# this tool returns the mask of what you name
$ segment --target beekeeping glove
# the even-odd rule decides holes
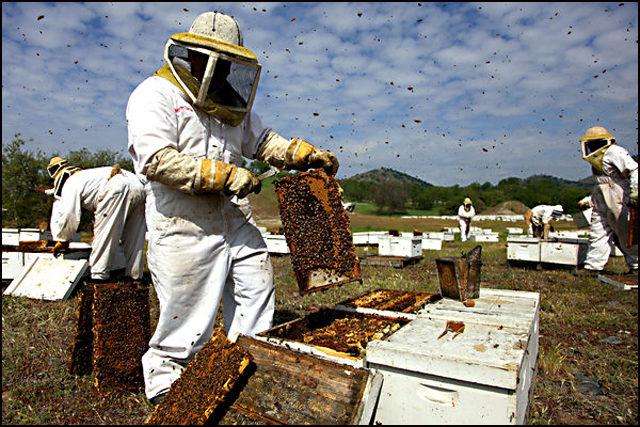
[[[56,241],[52,251],[55,258],[59,257],[62,253],[62,252],[67,250],[69,246],[69,242],[65,241]]]
[[[297,138],[288,140],[274,132],[270,131],[261,146],[256,157],[259,160],[264,161],[278,168],[293,169],[304,171],[314,168],[323,168],[328,175],[336,175],[339,165],[337,158],[331,151],[324,151],[319,149],[307,141]]]
[[[188,194],[198,194],[222,192],[228,195],[236,195],[241,198],[254,191],[259,192],[261,187],[260,182],[250,171],[221,161],[210,159],[197,159],[191,156],[183,154],[171,147],[167,147],[158,151],[148,162],[143,172],[149,180],[157,181]]]

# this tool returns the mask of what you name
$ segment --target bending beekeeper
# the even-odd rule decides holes
[[[152,403],[157,404],[182,372],[183,368],[211,337],[219,304],[222,298],[225,333],[233,341],[240,334],[252,335],[271,328],[274,308],[273,272],[266,245],[253,219],[246,195],[260,191],[260,182],[249,170],[240,167],[244,158],[258,159],[278,168],[304,170],[321,167],[334,176],[338,168],[337,158],[329,151],[323,151],[301,139],[285,139],[263,123],[252,107],[260,75],[261,67],[254,53],[243,46],[243,38],[237,20],[222,13],[208,12],[198,16],[187,33],[173,34],[166,43],[164,53],[165,65],[140,84],[131,94],[127,108],[129,149],[137,174],[146,181],[146,218],[149,238],[147,260],[160,305],[159,320],[148,351],[143,357],[146,395]]]
[[[560,205],[539,205],[531,209],[528,209],[524,214],[525,229],[528,230],[528,235],[539,238],[543,238],[547,241],[552,227],[551,223],[560,219],[563,214],[563,207]]]
[[[625,148],[615,144],[615,137],[602,127],[596,126],[588,129],[580,140],[583,159],[590,163],[595,183],[591,196],[592,211],[588,253],[584,269],[594,274],[604,269],[609,257],[612,243],[617,243],[623,253],[631,274],[638,275],[638,246],[636,242],[631,248],[627,247],[629,231],[629,207],[638,207],[638,165]]]
[[[54,182],[53,190],[46,192],[54,196],[50,225],[52,236],[55,241],[54,254],[58,254],[62,249],[67,248],[80,223],[82,208],[94,213],[93,236],[92,247],[89,259],[92,280],[109,280],[116,254],[121,242],[126,262],[125,275],[134,279],[142,279],[143,269],[143,254],[145,234],[144,207],[144,194],[143,187],[139,180],[133,173],[123,170],[117,165],[113,167],[101,167],[84,170],[70,165],[64,158],[54,157],[50,160],[47,170]]]
[[[463,204],[459,207],[458,212],[458,219],[461,232],[461,241],[467,241],[470,232],[471,222],[472,219],[475,215],[475,210],[472,204],[472,200],[468,197],[464,199]]]

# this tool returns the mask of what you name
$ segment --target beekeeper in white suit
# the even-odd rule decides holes
[[[552,225],[551,223],[560,219],[564,212],[562,205],[538,205],[531,209],[528,209],[524,214],[525,229],[529,235],[546,240],[548,240]]]
[[[471,199],[467,197],[464,199],[463,204],[459,207],[458,212],[458,216],[459,224],[461,232],[461,241],[467,241],[470,232],[471,220],[476,215]]]
[[[159,320],[148,351],[143,357],[146,395],[152,403],[158,404],[192,357],[211,337],[219,302],[223,298],[225,332],[232,341],[240,334],[253,335],[271,327],[274,308],[274,293],[272,268],[266,245],[253,219],[246,195],[260,190],[260,182],[251,172],[240,167],[244,157],[264,161],[279,168],[303,170],[320,167],[335,175],[339,163],[331,151],[322,151],[302,139],[285,139],[264,124],[251,109],[259,79],[261,67],[254,53],[243,46],[242,34],[236,20],[222,13],[208,12],[198,16],[187,33],[173,34],[167,41],[164,54],[165,65],[139,85],[130,96],[127,108],[129,147],[136,171],[146,182],[146,217],[149,236],[147,260],[160,305]]]
[[[596,126],[588,129],[580,140],[582,149],[582,158],[591,164],[595,183],[591,197],[592,211],[588,253],[585,263],[585,270],[593,275],[604,269],[609,257],[611,249],[611,243],[616,242],[622,251],[630,273],[637,275],[638,271],[638,247],[637,243],[630,248],[626,247],[629,231],[629,206],[638,207],[638,165],[625,148],[615,144],[615,137],[602,127]]]
[[[50,160],[47,170],[54,181],[53,192],[54,200],[50,223],[51,234],[55,241],[54,252],[56,254],[69,243],[79,226],[82,208],[94,213],[92,248],[89,259],[92,280],[109,280],[117,250],[121,243],[126,260],[125,275],[134,279],[142,279],[143,269],[143,256],[145,233],[144,206],[144,190],[139,180],[133,173],[123,170],[119,166],[94,168],[85,170],[69,165],[65,158],[54,157]]]

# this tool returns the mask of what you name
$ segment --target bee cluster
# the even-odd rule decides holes
[[[144,386],[141,358],[147,349],[150,335],[149,290],[147,285],[139,281],[124,281],[120,282],[102,283],[86,282],[78,294],[78,304],[76,334],[71,350],[71,355],[68,367],[71,374],[82,375],[93,373],[95,390],[102,396],[130,391],[137,392]]]
[[[292,264],[301,294],[317,290],[326,287],[339,285],[352,281],[361,280],[358,262],[351,234],[349,220],[342,205],[342,200],[338,184],[334,177],[327,175],[323,170],[320,169],[283,177],[275,182],[275,189],[279,204],[283,230],[291,253]]]

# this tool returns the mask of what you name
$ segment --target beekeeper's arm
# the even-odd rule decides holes
[[[616,150],[609,150],[604,159],[605,162],[610,163],[618,169],[624,176],[629,178],[630,190],[630,204],[633,206],[638,206],[638,164],[630,155],[627,150],[621,149]]]
[[[189,194],[197,194],[221,192],[231,195],[236,195],[241,198],[254,191],[259,192],[261,183],[250,171],[222,161],[195,157],[177,151],[178,131],[177,114],[170,98],[157,89],[132,92],[127,108],[127,114],[129,138],[129,151],[133,159],[136,172],[145,175],[147,179],[159,182]]]
[[[50,225],[53,240],[59,242],[66,242],[71,240],[76,232],[80,222],[81,216],[81,203],[80,192],[75,190],[77,189],[69,179],[64,186],[60,197],[55,199],[53,204]]]
[[[256,158],[278,168],[293,169],[304,171],[314,168],[323,168],[328,175],[335,175],[339,167],[339,163],[336,156],[330,150],[324,151],[319,149],[310,143],[302,139],[296,138],[289,140],[270,130],[266,135],[257,153]]]

